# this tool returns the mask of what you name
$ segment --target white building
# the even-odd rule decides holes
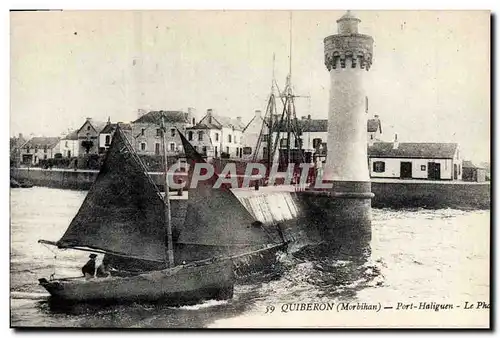
[[[209,157],[220,158],[218,157],[243,158],[243,131],[245,127],[241,121],[241,117],[231,118],[214,114],[212,109],[208,109],[206,114],[195,126],[186,129],[186,136],[188,140],[200,153],[205,154]]]
[[[243,131],[243,135],[242,146],[243,148],[242,159],[246,161],[251,161],[256,155],[256,159],[260,159],[264,158],[264,155],[267,150],[267,144],[265,140],[266,134],[268,133],[268,129],[267,124],[264,123],[264,119],[262,115],[261,110],[255,110],[254,116],[250,121],[245,127]],[[259,140],[259,136],[261,139],[260,147],[257,146]],[[257,155],[254,154],[258,151]]]
[[[454,143],[400,143],[396,140],[393,142],[377,142],[368,147],[368,151],[370,176],[373,178],[388,178],[442,180],[462,180],[462,161],[458,144]]]
[[[25,143],[23,145],[20,149],[20,156],[22,164],[29,165],[34,165],[38,164],[40,160],[54,158],[55,154],[59,152],[59,137],[33,137]]]
[[[107,125],[103,128],[99,134],[99,153],[104,153],[109,147],[118,123],[111,123],[108,118]],[[130,124],[126,123],[119,123],[121,128],[125,135],[130,142],[132,129]]]
[[[76,130],[63,137],[60,141],[59,144],[59,151],[62,155],[63,157],[67,158],[78,157],[80,153],[79,150],[80,148],[78,136],[78,131]]]

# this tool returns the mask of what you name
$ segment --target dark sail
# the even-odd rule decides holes
[[[219,189],[214,189],[213,186],[219,176],[215,173],[212,179],[199,182],[197,186],[189,190],[188,203],[185,222],[180,232],[177,243],[218,246],[243,246],[269,244],[273,242],[259,224],[239,201],[229,188],[223,186]],[[190,166],[189,183],[191,180],[195,163],[207,163],[200,154],[196,151],[183,134],[179,132],[181,138],[187,161]]]
[[[88,193],[80,209],[64,235],[57,243],[60,248],[83,247],[102,250],[106,252],[135,258],[153,261],[165,261],[166,244],[165,239],[165,206],[158,189],[147,174],[144,166],[136,154],[120,128],[117,127],[105,160],[95,182]]]

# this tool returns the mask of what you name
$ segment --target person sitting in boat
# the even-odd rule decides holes
[[[109,270],[109,266],[108,257],[105,255],[102,262],[98,267],[96,271],[96,277],[101,278],[103,278],[111,276],[111,274]]]
[[[96,259],[97,255],[92,253],[92,254],[89,255],[89,260],[82,268],[82,272],[83,274],[86,279],[92,278],[95,276],[96,264]]]

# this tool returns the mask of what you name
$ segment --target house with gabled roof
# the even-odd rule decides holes
[[[117,127],[118,123],[111,123],[110,118],[108,120],[104,128],[100,131],[99,136],[99,154],[104,153],[109,147],[115,131]],[[124,134],[130,141],[130,137],[132,132],[131,124],[119,122],[120,127],[124,133]]]
[[[462,164],[462,179],[465,181],[479,182],[483,182],[486,181],[486,168],[482,167],[483,166],[473,164],[472,161],[468,161],[464,160]]]
[[[106,125],[106,122],[97,121],[92,119],[93,118],[88,117],[82,126],[77,130],[78,144],[78,152],[79,156],[86,154],[99,154],[99,135]]]
[[[243,158],[243,131],[245,127],[240,117],[233,118],[215,114],[212,109],[208,109],[206,115],[194,126],[186,129],[187,137],[188,141],[197,149],[208,156],[217,158],[221,157],[236,158]]]
[[[33,137],[23,144],[20,151],[20,155],[22,164],[29,165],[37,165],[40,160],[54,158],[55,154],[59,152],[59,137]]]
[[[368,161],[371,177],[376,178],[417,179],[434,180],[462,180],[462,161],[458,143],[430,143],[398,142],[396,134],[394,142],[376,142],[368,147]]]
[[[179,156],[183,154],[182,143],[178,131],[185,133],[187,128],[193,126],[194,119],[193,112],[176,111],[168,111],[161,110],[157,111],[150,111],[146,113],[140,112],[140,117],[131,123],[131,129],[129,139],[137,153],[141,155],[160,156],[162,153],[161,145],[162,141],[161,139],[162,135],[161,131],[162,121],[163,120],[166,130],[165,136],[168,156]]]
[[[261,110],[255,110],[254,115],[250,121],[247,124],[243,130],[242,141],[243,152],[242,156],[243,160],[248,161],[252,160],[254,157],[259,160],[265,157],[267,150],[267,144],[264,139],[268,132],[267,124],[264,123],[264,119],[262,115]],[[258,148],[259,137],[261,145]],[[258,152],[258,154],[254,153]]]

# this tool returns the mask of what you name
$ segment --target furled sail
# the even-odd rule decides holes
[[[165,235],[165,206],[158,189],[147,173],[144,166],[128,141],[118,125],[105,160],[95,182],[88,193],[81,207],[63,236],[56,244],[61,248],[69,248],[84,247],[101,250],[110,253],[124,256],[152,261],[165,261],[166,244]]]
[[[228,187],[223,186],[217,190],[213,186],[219,176],[215,173],[212,178],[205,181],[200,181],[197,186],[189,190],[189,196],[185,222],[180,232],[177,243],[218,246],[241,246],[269,244],[274,242],[267,233],[245,208]],[[179,132],[188,163],[190,165],[189,182],[191,182],[194,167],[196,163],[206,163],[202,156],[196,151],[183,134]]]

